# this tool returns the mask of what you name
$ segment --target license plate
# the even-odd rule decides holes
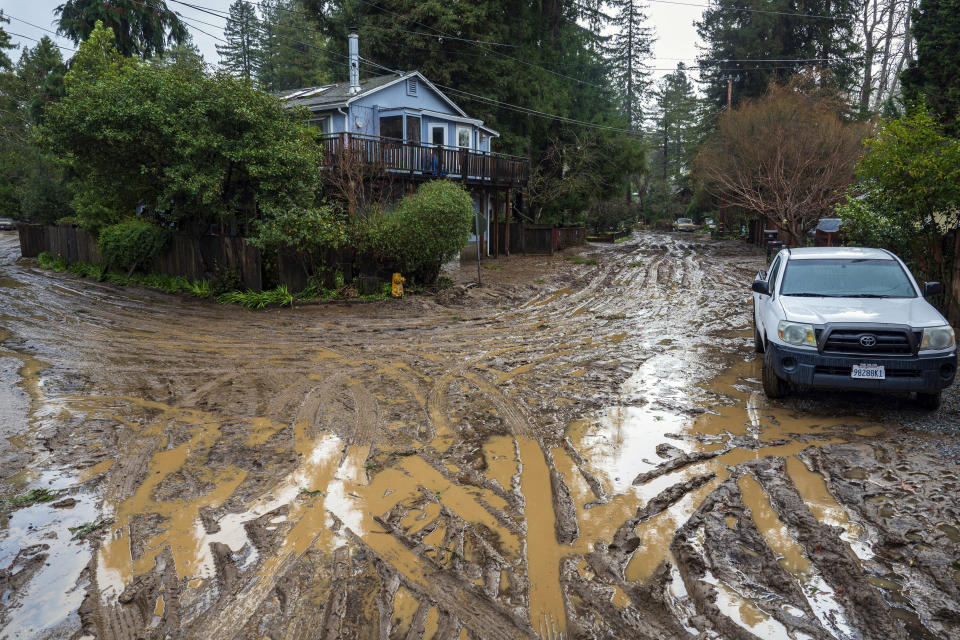
[[[883,365],[869,364],[860,364],[858,365],[853,365],[851,373],[851,378],[862,379],[872,379],[885,380],[885,368]]]

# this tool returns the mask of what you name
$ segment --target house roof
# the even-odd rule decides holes
[[[280,97],[290,105],[303,105],[314,111],[318,111],[346,106],[358,99],[369,95],[412,77],[416,77],[450,106],[455,113],[464,118],[469,118],[468,114],[455,103],[430,81],[417,70],[399,75],[387,75],[371,77],[360,81],[360,91],[351,95],[349,82],[345,82],[329,85],[294,90],[282,93]],[[498,135],[495,131],[486,127],[482,127]]]
[[[360,81],[360,91],[354,94],[350,93],[350,82],[344,82],[336,84],[297,89],[282,93],[281,97],[290,105],[303,105],[309,107],[343,105],[354,99],[370,94],[387,86],[400,78],[396,75],[391,74],[364,79]]]

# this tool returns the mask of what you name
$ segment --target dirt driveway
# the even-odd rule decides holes
[[[960,520],[956,393],[931,417],[898,397],[806,394],[769,404],[759,390],[759,364],[752,353],[748,285],[764,258],[741,244],[662,234],[640,234],[621,244],[586,248],[596,265],[543,258],[513,258],[485,271],[493,285],[381,303],[314,306],[258,312],[101,285],[17,263],[16,236],[0,233],[0,494],[0,638],[325,638],[571,638],[876,639],[960,637]]]

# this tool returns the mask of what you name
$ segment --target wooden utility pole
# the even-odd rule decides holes
[[[726,233],[726,217],[725,215],[726,211],[724,195],[721,190],[720,199],[720,218],[718,228],[719,235],[722,236]],[[728,77],[727,98],[727,111],[732,110],[732,77]]]

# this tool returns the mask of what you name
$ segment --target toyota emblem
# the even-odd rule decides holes
[[[877,342],[876,336],[872,335],[864,335],[860,337],[859,341],[862,346],[867,348],[871,348],[875,346]]]

